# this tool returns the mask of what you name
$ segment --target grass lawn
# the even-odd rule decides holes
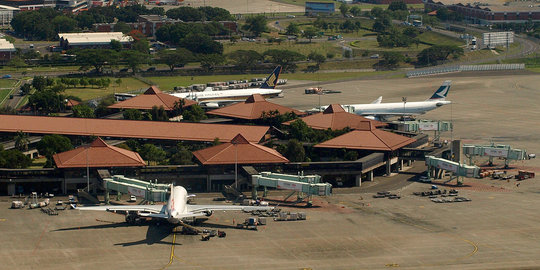
[[[232,80],[249,80],[252,78],[260,78],[267,77],[269,74],[241,74],[239,75],[219,75],[197,76],[174,76],[152,77],[144,77],[149,80],[150,80],[159,86],[162,91],[172,91],[175,86],[187,86],[195,84],[205,84],[209,82],[225,81]]]
[[[84,100],[88,100],[112,94],[119,92],[128,92],[137,90],[148,87],[148,84],[144,83],[139,80],[135,78],[123,78],[120,86],[113,82],[117,79],[115,78],[110,78],[112,82],[108,88],[96,88],[88,87],[84,88],[80,87],[76,88],[69,88],[64,91],[65,95],[71,95],[76,96]]]
[[[297,80],[320,81],[328,81],[344,79],[361,77],[374,75],[378,75],[388,73],[393,71],[375,71],[373,72],[347,72],[325,73],[302,73],[286,74],[282,74],[281,77],[285,79]]]
[[[379,61],[375,59],[363,59],[361,60],[340,61],[336,62],[326,62],[322,64],[321,63],[320,69],[323,70],[335,70],[356,69],[366,69],[373,68],[373,64],[374,65]],[[310,65],[312,65],[311,62]]]
[[[335,43],[329,42],[313,42],[309,43],[289,41],[285,41],[280,44],[274,43],[250,42],[225,43],[224,46],[224,53],[226,54],[238,50],[253,50],[263,54],[267,50],[273,49],[288,50],[298,52],[302,54],[307,56],[310,52],[317,52],[325,55],[329,52],[334,52],[336,55],[341,53],[341,49],[335,47]]]
[[[272,1],[283,3],[290,4],[294,5],[305,6],[305,2],[310,1],[311,0],[274,0]],[[335,1],[331,0],[317,0],[317,2],[326,2],[331,3]],[[337,4],[336,2],[336,10],[338,6],[337,7],[338,2]]]
[[[30,74],[35,71],[57,71],[55,70],[64,71],[78,71],[80,67],[78,66],[49,66],[29,67],[22,67],[16,68],[14,67],[4,66],[2,70],[4,72],[25,72],[28,74]]]
[[[0,88],[10,88],[14,86],[17,81],[18,80],[8,79],[0,79]]]
[[[424,32],[417,37],[419,37],[420,41],[436,45],[453,45],[460,46],[465,44],[465,42],[464,41],[459,39],[446,36],[435,32],[430,31],[426,31]]]
[[[243,75],[224,75],[202,76],[198,76],[188,77],[184,76],[168,77],[146,77],[157,84],[158,84],[161,90],[168,91],[173,90],[174,86],[188,86],[194,84],[203,84],[209,82],[236,80],[256,78],[262,78],[268,76],[268,74],[245,74]],[[388,71],[381,72],[346,72],[324,73],[289,73],[281,74],[280,78],[295,80],[324,81],[335,80],[381,74],[385,73]]]
[[[540,67],[535,67],[533,68],[528,68],[526,69],[534,72],[540,73]]]
[[[46,158],[44,157],[41,158],[33,159],[31,164],[28,169],[38,169],[43,168],[46,162]]]
[[[16,109],[18,109],[22,107],[26,104],[27,104],[29,99],[29,95],[26,95],[24,96],[20,99],[18,104],[16,105]]]
[[[3,103],[4,99],[6,99],[9,94],[11,93],[11,89],[0,89],[0,104]]]
[[[403,52],[407,52],[420,51],[431,46],[428,45],[422,44],[417,45],[419,46],[414,45],[414,44],[409,47],[399,47],[391,48],[379,47],[379,45],[376,39],[377,38],[373,38],[375,39],[361,40],[354,41],[348,44],[355,49],[362,50],[362,51],[367,50],[371,52],[394,51]]]

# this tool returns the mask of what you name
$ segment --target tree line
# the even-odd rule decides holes
[[[21,12],[17,13],[11,21],[11,25],[16,33],[27,39],[34,40],[56,40],[58,33],[63,33],[76,32],[84,30],[91,30],[96,23],[111,23],[116,22],[118,30],[127,32],[131,29],[126,29],[127,23],[137,22],[139,15],[163,15],[167,14],[170,18],[186,21],[199,21],[206,20],[210,21],[231,20],[235,19],[228,11],[220,8],[208,7],[201,7],[197,8],[187,7],[181,7],[169,10],[165,13],[164,9],[160,7],[156,7],[149,9],[142,5],[131,5],[133,6],[118,7],[114,6],[106,7],[95,7],[76,14],[65,13],[61,11],[50,8]]]

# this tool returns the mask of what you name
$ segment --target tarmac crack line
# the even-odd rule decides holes
[[[454,262],[459,261],[465,259],[474,255],[478,252],[478,245],[473,242],[473,241],[466,239],[447,233],[441,233],[441,235],[445,235],[445,236],[463,241],[469,244],[473,247],[473,251],[463,256],[455,258],[456,259],[446,261],[442,263],[436,264],[422,264],[422,266],[439,266],[444,264],[445,263]],[[401,219],[397,219],[398,221],[421,229],[427,231],[432,232],[436,232],[436,231],[426,227]],[[388,213],[386,214],[392,215],[388,211],[384,211]]]
[[[37,249],[39,245],[50,222],[50,218],[46,224],[45,224],[44,228],[41,233],[39,238],[32,252],[32,255],[34,255],[34,254]]]

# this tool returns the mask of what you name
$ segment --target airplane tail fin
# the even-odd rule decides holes
[[[276,85],[277,85],[278,81],[281,71],[282,67],[281,66],[277,66],[274,70],[267,78],[261,86],[260,88],[265,89],[275,89]]]
[[[451,84],[451,80],[447,80],[443,82],[443,83],[427,101],[440,100],[444,100],[447,96],[450,89]]]

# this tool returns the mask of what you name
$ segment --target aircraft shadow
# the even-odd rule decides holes
[[[207,228],[225,229],[236,229],[236,226],[230,225],[220,224],[204,222],[204,223],[197,224],[196,227]]]
[[[176,245],[180,245],[182,244],[166,241],[162,241],[171,234],[175,226],[167,224],[162,225],[158,226],[154,224],[150,224],[147,231],[146,238],[138,241],[119,243],[115,244],[115,246],[120,246],[120,245],[125,247],[129,246],[142,245],[147,244],[145,245],[161,244],[172,245],[172,244]]]
[[[78,227],[64,228],[53,230],[53,232],[64,231],[80,230],[89,229],[98,229],[119,228],[135,226],[149,226],[146,234],[146,238],[138,241],[119,243],[115,244],[117,247],[118,245],[125,246],[131,246],[144,244],[148,245],[159,244],[163,244],[170,245],[174,243],[166,241],[162,241],[171,234],[174,228],[174,225],[168,224],[162,224],[159,226],[154,223],[145,223],[137,225],[128,224],[126,221],[121,223],[112,223],[97,225],[84,226]],[[180,245],[182,244],[175,243],[175,245]]]

